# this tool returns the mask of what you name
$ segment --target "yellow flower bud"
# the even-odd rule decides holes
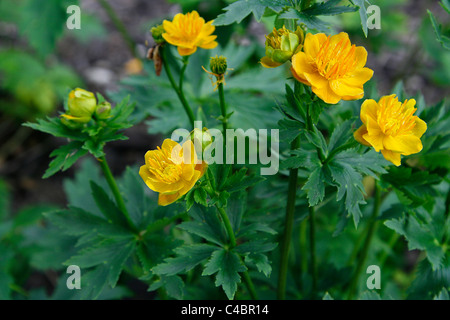
[[[89,122],[91,118],[95,111],[97,104],[94,93],[78,88],[70,92],[69,96],[68,105],[68,114],[62,116],[67,118],[76,122],[85,123]]]
[[[266,37],[266,50],[265,52],[266,56],[262,58],[260,62],[264,67],[269,68],[273,68],[281,65],[287,61],[290,60],[293,55],[301,50],[304,38],[304,34],[303,30],[299,27],[297,27],[297,31],[293,32],[289,30],[284,26],[278,30],[274,28],[272,32]]]

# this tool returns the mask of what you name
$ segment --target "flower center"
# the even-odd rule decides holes
[[[162,182],[169,183],[173,183],[179,180],[182,173],[182,167],[174,163],[171,157],[169,150],[165,149],[161,149],[158,146],[158,152],[153,153],[153,157],[149,159],[149,171],[154,174],[157,179]]]
[[[330,35],[328,38],[321,46],[315,60],[318,72],[324,77],[331,80],[341,78],[355,69],[356,65],[355,52],[356,48],[355,44],[350,46],[348,41],[341,40],[338,42],[333,44],[330,40]]]
[[[403,103],[399,102],[397,97],[390,97],[383,101],[379,104],[379,108],[377,114],[377,121],[383,133],[387,135],[401,135],[411,133],[415,126],[417,116],[413,116],[413,115],[417,109],[415,108],[406,108],[408,100]]]
[[[181,16],[177,24],[179,35],[180,40],[182,40],[187,43],[194,42],[198,36],[204,24],[204,20],[200,18],[201,19],[197,19],[190,13],[185,14],[187,15]]]

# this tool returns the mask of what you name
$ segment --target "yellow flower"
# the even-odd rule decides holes
[[[363,124],[354,134],[355,139],[359,142],[365,145],[374,147],[377,152],[381,151],[385,159],[391,162],[397,166],[401,165],[401,155],[408,155],[417,153],[421,151],[423,147],[420,139],[427,129],[427,124],[418,117],[413,115],[417,109],[415,107],[416,101],[413,99],[407,100],[403,103],[399,102],[395,94],[380,98],[378,104],[375,100],[369,99],[364,101],[361,108],[360,118]]]
[[[303,52],[296,53],[292,58],[292,66],[291,70],[295,78],[299,81],[311,87],[313,92],[326,103],[335,104],[341,100],[354,100],[362,98],[364,94],[363,85],[373,76],[373,70],[365,67],[367,59],[367,52],[365,48],[352,45],[347,34],[343,33],[328,37],[322,33],[313,35],[308,32],[304,43]]]
[[[277,30],[275,27],[272,32],[266,37],[265,48],[265,55],[260,61],[263,67],[270,68],[278,67],[287,61],[290,60],[293,54],[301,50],[304,39],[304,33],[302,29],[298,26],[295,32],[289,30],[284,26]]]
[[[174,202],[189,191],[202,176],[207,168],[206,162],[201,162],[197,164],[197,156],[191,139],[181,145],[170,139],[165,139],[161,148],[159,147],[155,150],[148,151],[145,155],[145,165],[141,166],[139,173],[141,177],[150,189],[159,193],[158,204],[162,206],[168,205]]]
[[[218,44],[215,40],[217,36],[213,35],[215,28],[212,24],[213,20],[206,23],[204,19],[199,16],[198,12],[195,10],[184,15],[180,13],[176,14],[172,22],[165,20],[163,21],[163,25],[165,32],[161,36],[169,43],[178,47],[178,52],[181,56],[185,56],[193,54],[197,50],[197,46],[205,49],[214,49]]]

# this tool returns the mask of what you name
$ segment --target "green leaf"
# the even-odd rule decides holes
[[[355,226],[357,226],[362,215],[359,205],[366,203],[364,197],[365,191],[362,182],[362,176],[351,166],[345,162],[331,161],[328,165],[333,180],[338,184],[337,201],[339,201],[345,197],[345,206],[349,214],[353,216]]]
[[[445,257],[445,251],[441,243],[442,234],[448,229],[448,222],[445,221],[441,206],[441,209],[435,209],[436,212],[432,215],[423,210],[421,216],[415,215],[408,215],[398,219],[394,219],[384,222],[387,227],[404,236],[408,242],[408,246],[409,250],[417,249],[426,251],[427,257],[434,269],[439,269],[443,266],[443,262]]]
[[[237,253],[244,254],[254,254],[267,252],[272,251],[277,247],[277,243],[268,242],[268,241],[264,239],[260,239],[258,240],[254,240],[248,241],[238,245],[235,249]]]
[[[238,255],[232,251],[230,251],[223,249],[219,249],[214,251],[210,259],[205,266],[202,275],[211,275],[217,273],[216,277],[215,286],[221,286],[227,295],[228,299],[233,300],[234,296],[237,289],[237,284],[241,282],[239,272],[243,272],[248,269],[242,264]]]
[[[68,127],[62,124],[61,120],[57,117],[52,118],[48,117],[45,119],[38,119],[36,123],[32,123],[28,122],[23,125],[42,132],[50,134],[56,137],[68,138],[73,140],[80,141],[84,141],[88,139],[87,135],[82,133],[78,130],[69,129]]]
[[[202,188],[196,188],[194,192],[194,198],[195,202],[204,206],[208,206],[207,201],[206,202],[207,195],[206,191]]]
[[[148,291],[153,291],[158,289],[162,287],[164,287],[168,295],[169,296],[179,300],[183,298],[184,290],[184,283],[180,277],[178,276],[162,276],[159,280],[155,282],[149,287]]]
[[[254,264],[258,270],[258,271],[263,273],[266,277],[270,277],[272,270],[271,264],[268,258],[265,254],[257,253],[259,254],[250,254],[245,257],[245,263],[248,264]]]
[[[317,152],[309,150],[299,149],[295,149],[297,150],[292,151],[293,156],[283,161],[281,165],[281,169],[301,168],[307,168],[313,170],[322,165],[318,157]]]
[[[449,292],[445,287],[443,288],[442,289],[439,294],[434,297],[433,300],[450,300]]]
[[[368,33],[367,18],[368,20],[367,11],[365,6],[365,2],[369,2],[366,0],[349,0],[351,3],[359,7],[359,11],[362,29],[366,38],[367,38],[368,34]]]
[[[257,21],[260,21],[267,8],[277,13],[281,12],[284,7],[288,5],[288,2],[284,0],[239,0],[229,5],[222,10],[227,11],[221,14],[215,19],[213,24],[217,26],[228,25],[235,23],[239,23],[245,18],[252,13],[253,13]]]
[[[299,11],[293,8],[290,8],[286,11],[282,12],[279,16],[280,19],[291,19],[298,20],[299,24],[303,23],[304,24],[310,29],[314,29],[318,31],[326,32],[330,25],[324,21],[320,19],[315,16],[307,14],[301,11]]]
[[[62,146],[51,153],[49,157],[55,157],[50,163],[48,168],[42,178],[44,179],[49,177],[53,175],[60,170],[65,171],[71,167],[78,159],[87,154],[86,150],[82,149],[83,143],[79,141],[72,141],[66,145]]]
[[[53,51],[57,41],[60,37],[65,29],[68,16],[66,12],[67,8],[70,4],[78,4],[78,1],[74,2],[55,0],[26,0],[24,5],[22,18],[19,25],[21,33],[23,33],[27,38],[32,47],[43,57],[45,57]]]
[[[328,147],[325,139],[322,133],[318,130],[316,126],[313,126],[312,130],[310,131],[305,132],[305,135],[308,140],[308,141],[321,150],[324,156],[327,157],[328,153]]]
[[[136,246],[136,243],[133,237],[129,237],[131,238],[118,240],[116,239],[106,240],[92,247],[87,248],[81,251],[75,256],[69,259],[65,264],[68,265],[76,265],[82,268],[88,268],[100,265],[107,266],[107,270],[108,274],[105,280],[111,287],[115,287],[126,261],[134,250]]]
[[[227,241],[226,240],[225,231],[222,225],[223,225],[218,218],[215,207],[210,207],[206,208],[198,205],[194,205],[189,212],[194,220],[181,223],[178,227],[201,237],[207,240],[220,246],[224,245]]]
[[[308,179],[306,183],[302,188],[307,194],[309,205],[311,207],[316,205],[322,201],[325,195],[324,175],[321,167],[317,167],[317,168],[313,170]]]
[[[93,197],[98,207],[108,221],[121,225],[127,225],[123,214],[116,205],[101,187],[93,181],[90,182]]]
[[[303,12],[310,15],[336,15],[349,12],[354,12],[358,10],[358,8],[356,7],[344,6],[339,6],[339,3],[343,1],[341,0],[328,0],[327,2],[323,2],[319,4],[315,4],[303,11],[301,12]]]
[[[192,245],[186,245],[179,247],[174,250],[177,257],[172,258],[168,258],[164,260],[164,262],[152,268],[152,272],[156,274],[169,276],[178,274],[186,272],[190,270],[207,259],[210,258],[212,253],[218,248],[212,245],[206,244],[196,244]]]
[[[446,36],[441,33],[441,26],[439,25],[431,11],[427,10],[429,16],[435,33],[436,37],[438,41],[444,49],[450,50],[450,38]]]

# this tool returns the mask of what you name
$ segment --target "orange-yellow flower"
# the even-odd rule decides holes
[[[367,52],[365,48],[352,45],[347,34],[342,32],[337,35],[327,37],[324,33],[314,34],[308,33],[304,43],[303,52],[296,53],[292,58],[292,65],[291,70],[294,77],[299,81],[311,87],[313,92],[326,103],[335,104],[341,100],[355,100],[364,97],[363,85],[373,76],[373,71],[365,66],[367,59]]]
[[[197,164],[197,156],[192,141],[190,140],[181,145],[170,139],[165,139],[161,148],[159,147],[155,150],[148,151],[145,155],[145,165],[141,166],[139,173],[141,177],[149,188],[154,191],[159,193],[158,205],[165,206],[171,204],[188,192],[203,175],[208,165],[204,161]]]
[[[176,14],[172,21],[163,20],[163,25],[165,32],[161,35],[167,42],[175,46],[177,46],[178,52],[181,56],[185,56],[193,54],[197,49],[197,47],[208,49],[214,49],[218,44],[215,40],[217,36],[213,35],[215,28],[212,24],[213,20],[206,23],[204,19],[199,16],[198,12],[196,10],[186,14]]]
[[[420,139],[427,129],[427,124],[418,117],[413,115],[417,109],[415,107],[416,102],[414,99],[406,100],[402,104],[398,99],[395,94],[380,98],[378,104],[375,100],[369,99],[362,104],[360,117],[363,124],[354,134],[355,139],[359,142],[365,145],[374,147],[377,152],[381,151],[385,159],[391,162],[397,166],[401,165],[401,155],[408,155],[417,153],[421,151],[423,147]]]

